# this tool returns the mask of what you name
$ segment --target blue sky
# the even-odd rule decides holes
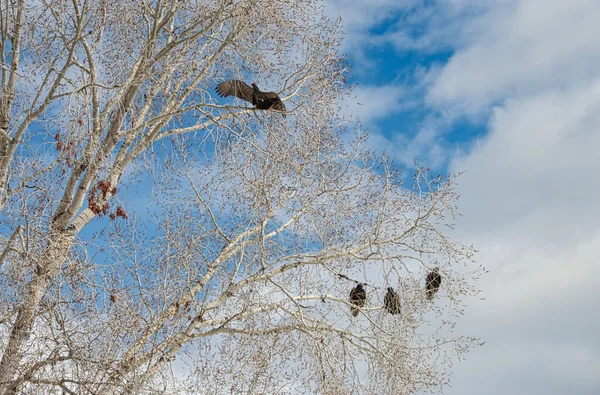
[[[467,360],[456,365],[449,394],[600,394],[600,293],[595,286],[600,244],[600,70],[600,4],[594,0],[371,0],[327,0],[327,14],[333,17],[341,15],[347,35],[343,47],[353,67],[351,82],[359,85],[343,111],[360,116],[363,124],[371,133],[370,146],[388,154],[404,167],[416,161],[443,173],[466,172],[460,179],[458,189],[463,196],[460,206],[463,217],[458,220],[457,237],[481,250],[476,259],[491,271],[478,283],[486,300],[473,300],[458,328],[460,334],[482,336],[487,344],[468,355]]]
[[[345,3],[330,2],[330,16],[341,14],[348,34],[342,50],[348,54],[352,69],[350,83],[356,86],[353,98],[345,109],[351,115],[357,114],[372,133],[372,147],[383,149],[400,164],[410,169],[415,160],[441,170],[447,170],[451,154],[468,148],[475,138],[485,134],[486,114],[487,109],[474,113],[463,113],[455,111],[448,106],[430,103],[430,86],[436,75],[453,57],[456,52],[449,37],[439,38],[429,30],[436,30],[442,19],[451,18],[451,15],[441,15],[437,9],[444,10],[448,7],[445,2],[417,1],[399,2],[395,8],[392,2],[381,1],[378,7],[368,8],[366,15],[373,14],[372,22],[357,30],[353,9],[360,15],[364,14],[358,2],[354,2],[354,7],[345,7]],[[464,13],[480,12],[478,6]],[[377,18],[378,11],[385,17]],[[426,21],[429,15],[434,21]]]

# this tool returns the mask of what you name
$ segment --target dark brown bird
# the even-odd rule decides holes
[[[220,83],[216,88],[217,93],[222,97],[234,96],[253,104],[257,109],[266,110],[274,110],[280,112],[285,112],[286,108],[284,104],[277,93],[273,92],[261,92],[254,82],[251,87],[239,80],[231,80]]]
[[[350,303],[359,307],[351,307],[351,312],[354,317],[358,316],[361,307],[365,306],[366,298],[366,294],[362,284],[358,284],[356,287],[351,290],[350,295]]]
[[[434,296],[439,289],[442,280],[439,272],[439,268],[435,267],[431,272],[427,274],[426,279],[426,284],[425,288],[426,294],[427,299],[433,300]]]
[[[390,287],[388,287],[386,295],[384,297],[384,306],[389,313],[394,315],[396,314],[400,314],[401,310],[400,311],[401,303],[400,298],[398,294]]]

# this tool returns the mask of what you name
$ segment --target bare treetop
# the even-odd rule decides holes
[[[454,178],[431,177],[426,169],[416,168],[412,191],[402,186],[403,176],[390,161],[369,152],[359,126],[341,117],[338,105],[347,96],[347,65],[338,51],[340,25],[324,17],[321,2],[294,0],[270,1],[134,1],[64,0],[48,2],[3,1],[0,13],[0,241],[0,393],[350,393],[407,393],[445,387],[452,361],[476,343],[475,339],[452,336],[451,329],[462,312],[461,296],[474,293],[473,280],[480,273],[467,268],[475,251],[443,233],[455,214]],[[425,275],[437,265],[443,277],[433,303],[426,302]],[[383,302],[386,288],[394,287],[401,314],[389,314]],[[215,97],[217,91],[252,103],[256,108]],[[363,283],[363,293],[349,298],[349,291]],[[278,91],[260,92],[257,85]],[[255,89],[240,81],[255,81]]]

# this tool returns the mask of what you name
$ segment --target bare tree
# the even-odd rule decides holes
[[[0,389],[2,393],[330,393],[406,393],[446,386],[452,361],[478,340],[451,336],[456,317],[462,313],[461,296],[474,293],[471,282],[480,272],[469,269],[474,249],[452,240],[442,231],[452,224],[456,198],[452,179],[433,177],[418,167],[413,180],[403,187],[402,176],[389,161],[367,151],[358,126],[340,117],[338,103],[346,96],[346,65],[338,52],[339,24],[322,17],[322,5],[315,1],[195,0],[116,1],[104,0],[2,0],[0,20],[1,91],[0,104],[0,224],[3,246],[0,256]],[[216,100],[215,85],[229,79],[255,81],[268,90],[277,90],[287,109],[287,118],[275,112],[256,110],[233,98]],[[432,266],[439,266],[444,283],[433,305],[424,298],[423,278]],[[364,283],[368,300],[356,319],[350,315],[349,291],[358,283]],[[401,315],[388,315],[382,305],[386,286],[394,286],[401,298]]]

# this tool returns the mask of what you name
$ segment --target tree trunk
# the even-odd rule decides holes
[[[4,354],[0,363],[0,391],[4,394],[15,394],[17,389],[12,382],[15,378],[28,341],[30,337],[37,310],[49,284],[57,275],[61,266],[65,259],[75,236],[66,231],[53,230],[48,236],[48,245],[42,261],[37,265],[33,277],[28,287],[25,299],[18,311],[17,317],[12,329]]]

